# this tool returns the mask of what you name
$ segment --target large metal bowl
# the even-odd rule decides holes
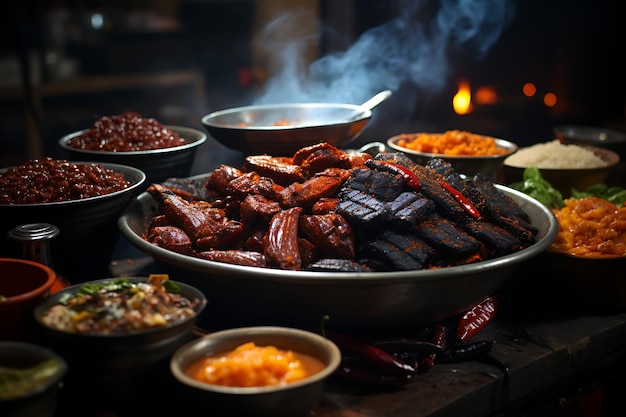
[[[276,156],[290,156],[301,148],[321,142],[327,142],[340,148],[347,146],[360,135],[372,116],[371,110],[364,108],[360,105],[324,103],[298,103],[296,104],[280,104],[245,106],[213,112],[202,117],[201,122],[211,136],[226,147],[248,154],[268,154]]]
[[[461,313],[483,298],[495,292],[510,278],[518,264],[538,255],[551,244],[558,232],[558,226],[554,215],[543,205],[536,200],[510,188],[498,185],[499,189],[519,203],[530,216],[533,224],[538,230],[535,243],[526,249],[495,259],[459,266],[429,270],[357,273],[338,273],[268,269],[241,266],[204,260],[166,250],[144,240],[150,221],[160,206],[149,193],[142,193],[117,221],[122,234],[131,244],[152,257],[175,280],[186,282],[204,291],[211,302],[208,307],[211,325],[221,327],[256,325],[317,326],[324,315],[329,315],[332,326],[363,330],[396,328],[430,323]]]

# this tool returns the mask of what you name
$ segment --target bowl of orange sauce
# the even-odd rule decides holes
[[[472,176],[478,173],[483,174],[497,181],[505,159],[519,149],[518,145],[507,140],[461,130],[448,130],[443,132],[435,133],[426,132],[404,133],[392,137],[387,140],[386,145],[395,151],[404,153],[417,163],[425,165],[432,159],[442,159],[450,163],[459,173]]]
[[[200,404],[209,404],[217,414],[240,415],[294,416],[307,414],[316,407],[323,393],[325,381],[338,367],[341,361],[341,354],[338,347],[330,340],[318,334],[296,328],[272,326],[252,326],[218,331],[196,339],[179,348],[173,355],[170,362],[170,371],[181,389],[181,395],[185,397],[183,403],[193,408]]]

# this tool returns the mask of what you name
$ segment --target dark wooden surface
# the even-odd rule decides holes
[[[490,355],[508,368],[508,373],[493,364],[472,361],[454,364],[438,364],[429,370],[418,375],[417,379],[400,389],[392,391],[371,390],[349,385],[343,381],[329,380],[319,406],[309,414],[318,417],[429,416],[578,416],[585,407],[591,407],[602,416],[623,415],[619,393],[625,388],[622,374],[626,368],[626,313],[601,311],[597,305],[581,307],[566,300],[558,300],[536,283],[548,278],[535,271],[520,267],[516,274],[497,296],[500,302],[500,308],[495,320],[484,330],[475,336],[476,340],[491,340],[495,343]],[[117,276],[141,275],[159,271],[151,259],[142,256],[122,242],[118,254],[129,253],[112,263],[112,273]],[[183,415],[187,412],[174,406],[171,411],[172,416]]]

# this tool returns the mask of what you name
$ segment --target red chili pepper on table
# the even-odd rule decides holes
[[[459,321],[457,328],[456,335],[457,340],[461,342],[465,342],[481,330],[490,322],[491,322],[497,311],[497,299],[491,296],[484,299],[463,315]]]
[[[438,324],[433,331],[432,342],[434,345],[444,346],[446,341],[447,335],[447,327],[441,324]],[[427,370],[434,366],[437,355],[437,353],[433,352],[421,358],[420,365],[426,370]]]
[[[421,188],[421,182],[418,176],[412,171],[408,168],[404,166],[388,161],[380,160],[376,160],[372,162],[374,166],[378,165],[379,166],[385,167],[386,170],[396,175],[400,175],[402,178],[405,184],[417,191]]]
[[[440,183],[455,199],[464,209],[468,214],[478,220],[481,216],[480,213],[472,203],[458,190],[453,187],[445,181],[439,181],[439,185]]]
[[[396,373],[410,375],[415,374],[417,370],[412,366],[404,362],[392,354],[380,348],[345,335],[326,331],[325,336],[338,345],[338,347],[346,353],[351,353],[363,359],[375,367],[383,368]]]

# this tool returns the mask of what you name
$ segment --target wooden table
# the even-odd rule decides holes
[[[541,295],[531,286],[525,270],[521,267],[516,275],[498,295],[500,308],[495,320],[474,338],[495,341],[491,356],[508,367],[508,373],[490,363],[468,362],[453,364],[437,364],[429,370],[418,375],[416,380],[400,389],[388,392],[364,389],[333,380],[329,381],[320,404],[310,415],[317,417],[369,417],[392,416],[396,417],[486,416],[494,415],[503,416],[583,415],[567,413],[601,400],[606,408],[621,410],[620,392],[624,387],[622,373],[626,368],[626,313],[610,314],[596,314],[582,313]],[[153,261],[130,249],[128,255],[112,263],[111,269],[115,276],[142,275],[159,271]],[[169,416],[186,416],[189,411],[177,404],[170,404]],[[123,241],[118,255],[129,247]],[[212,406],[207,403],[201,407],[208,410]],[[160,412],[167,412],[167,407],[159,407]]]

